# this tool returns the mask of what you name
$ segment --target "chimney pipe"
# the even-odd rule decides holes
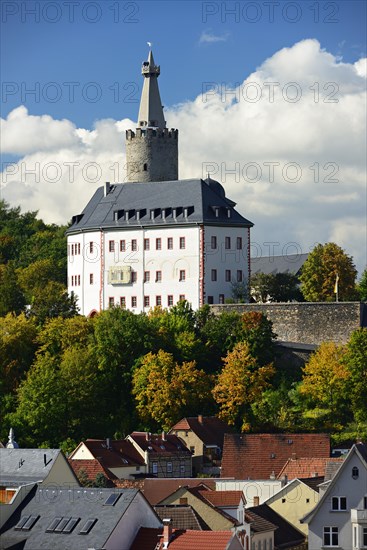
[[[163,519],[163,548],[167,548],[169,544],[170,540],[172,536],[172,523],[171,519]]]
[[[107,196],[109,194],[110,190],[111,187],[110,182],[105,182],[104,191],[104,196]]]
[[[162,441],[167,441],[166,436],[166,435],[165,431],[162,431]]]
[[[253,506],[259,506],[260,503],[259,496],[254,496],[253,499]]]
[[[198,422],[201,424],[203,424],[203,416],[202,415],[198,415]]]
[[[110,438],[106,438],[106,446],[108,450],[111,450],[111,442]]]
[[[149,432],[146,432],[146,437],[145,435],[146,441],[148,441],[150,440],[149,433]]]

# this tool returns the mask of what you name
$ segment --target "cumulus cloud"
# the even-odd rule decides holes
[[[335,241],[353,255],[359,271],[364,270],[366,261],[366,58],[351,64],[342,62],[321,47],[317,40],[305,40],[276,52],[250,75],[239,75],[238,83],[231,87],[220,82],[200,83],[201,91],[195,100],[183,103],[166,110],[166,118],[170,127],[179,128],[180,178],[206,177],[207,172],[224,184],[228,196],[237,202],[237,209],[255,224],[252,234],[255,251],[266,255],[271,249],[276,254],[310,251],[317,242]],[[57,121],[47,116],[33,117],[21,106],[10,114],[4,124],[3,142],[6,151],[24,155],[18,162],[5,168],[2,175],[4,199],[25,209],[39,210],[40,215],[49,222],[63,223],[82,210],[96,188],[106,181],[123,182],[126,177],[124,143],[125,129],[135,127],[135,123],[127,119],[116,121],[109,119],[98,121],[92,130],[78,128],[70,121]],[[30,139],[30,127],[42,130],[44,136]]]

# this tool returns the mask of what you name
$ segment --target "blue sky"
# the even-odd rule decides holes
[[[2,117],[20,104],[25,105],[31,114],[49,114],[55,118],[67,118],[86,128],[91,128],[96,119],[111,117],[116,119],[125,117],[136,118],[141,85],[140,64],[146,58],[148,50],[146,42],[151,40],[156,60],[162,67],[160,82],[162,100],[167,107],[194,98],[201,92],[203,82],[234,84],[240,82],[274,52],[306,38],[316,38],[326,50],[351,63],[366,54],[366,2],[353,0],[332,2],[328,1],[268,2],[132,1],[105,0],[98,2],[80,1],[74,2],[24,1],[2,0],[1,58],[3,87],[2,100]],[[38,90],[35,96],[27,91],[32,89]]]
[[[206,177],[207,172],[222,182],[229,197],[237,202],[237,209],[255,224],[252,234],[255,255],[309,252],[317,242],[336,242],[353,256],[360,274],[367,264],[366,114],[366,2],[357,0],[337,1],[188,1],[171,1],[1,0],[1,139],[2,165],[0,193],[10,204],[37,211],[46,222],[65,223],[82,210],[96,188],[106,181],[125,182],[125,130],[135,126],[142,83],[141,64],[148,56],[147,40],[153,43],[154,60],[162,67],[159,84],[168,127],[179,128],[179,178]],[[275,97],[270,99],[270,87],[275,83]],[[255,102],[249,90],[261,93]]]

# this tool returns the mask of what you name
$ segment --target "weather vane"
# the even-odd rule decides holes
[[[148,45],[151,49],[152,47],[152,42],[147,42]]]

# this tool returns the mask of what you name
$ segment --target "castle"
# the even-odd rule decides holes
[[[205,304],[222,303],[233,294],[234,288],[247,287],[250,273],[250,228],[254,225],[235,210],[235,203],[226,197],[224,188],[219,182],[209,178],[178,180],[178,129],[167,129],[157,81],[160,71],[150,50],[148,60],[141,65],[144,82],[139,111],[138,128],[126,132],[127,181],[123,183],[106,183],[96,191],[82,213],[72,217],[72,224],[67,231],[68,247],[68,292],[76,294],[81,314],[90,315],[116,305],[138,312],[146,311],[155,306],[169,307],[185,299],[196,309]]]

